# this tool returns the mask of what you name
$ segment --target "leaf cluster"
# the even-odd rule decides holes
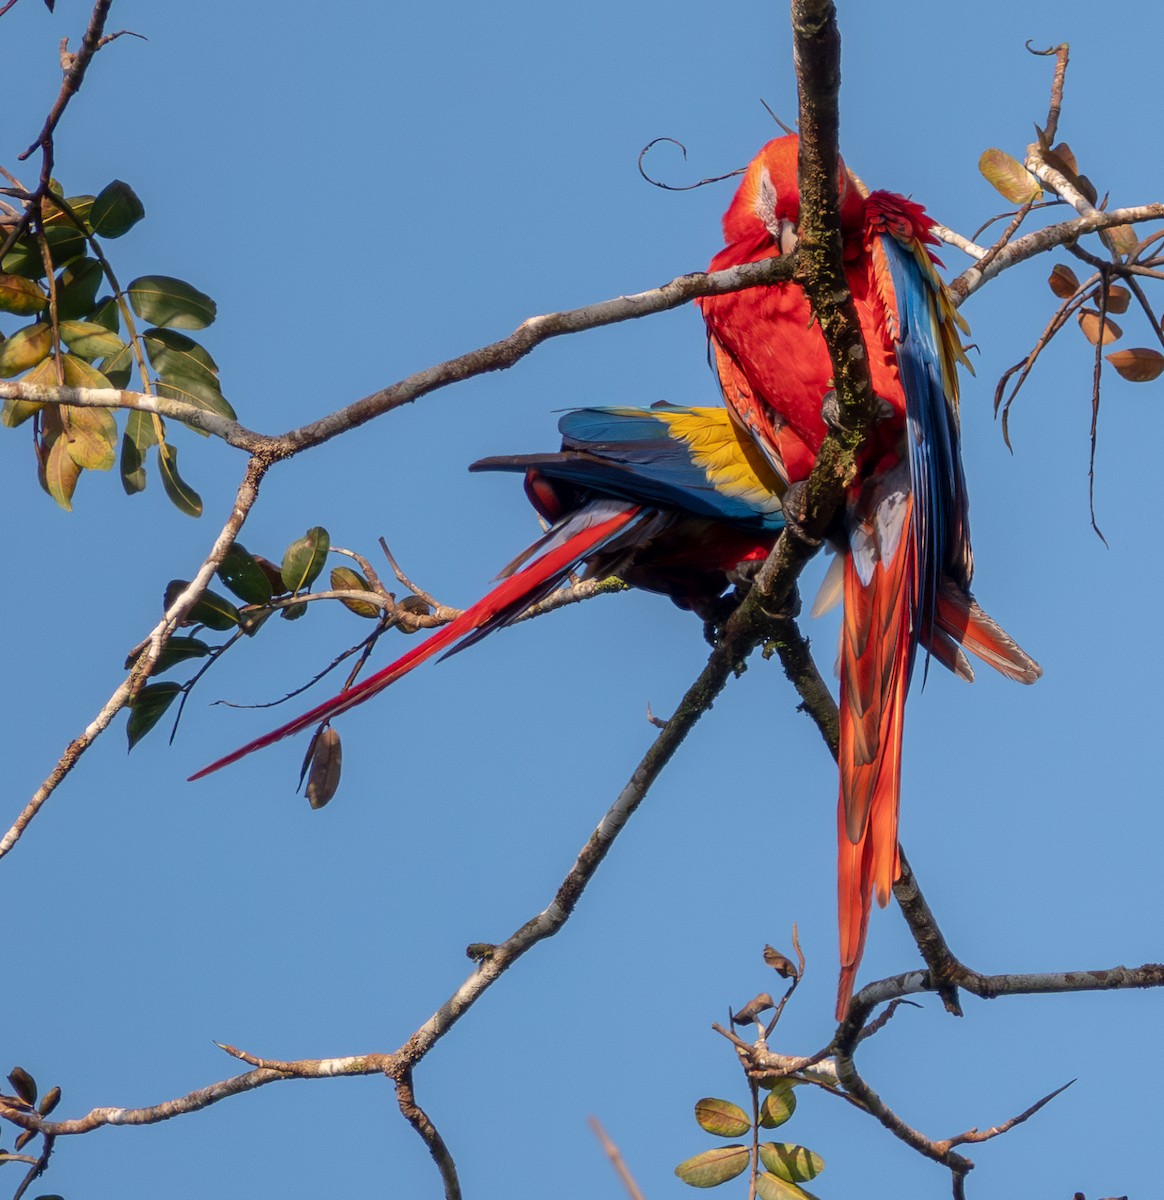
[[[236,414],[221,392],[218,366],[207,350],[188,334],[210,326],[217,314],[214,300],[187,282],[166,275],[144,275],[120,286],[101,243],[125,235],[144,217],[144,206],[129,184],[115,179],[98,194],[64,197],[55,181],[49,199],[30,200],[0,265],[0,311],[28,321],[0,337],[0,377],[33,384],[98,389],[127,389],[136,369],[140,392],[179,400],[232,420]],[[6,399],[0,421],[10,429],[32,420],[39,482],[64,509],[68,509],[83,470],[110,470],[117,460],[118,426],[111,409]],[[129,411],[120,438],[120,474],[124,490],[131,495],[146,488],[146,461],[154,449],[164,490],[180,511],[198,517],[203,501],[179,474],[177,449],[168,439],[164,420],[154,413]]]
[[[690,1186],[704,1188],[719,1186],[749,1171],[749,1182],[760,1200],[816,1200],[813,1194],[800,1185],[815,1178],[824,1168],[824,1161],[814,1152],[797,1144],[759,1141],[757,1135],[750,1144],[734,1144],[712,1148],[684,1161],[675,1168],[675,1174]],[[707,1097],[695,1104],[695,1120],[707,1133],[724,1138],[741,1138],[754,1130],[754,1122],[742,1108],[727,1100]],[[797,1107],[793,1080],[774,1079],[763,1085],[768,1091],[762,1102],[754,1095],[755,1124],[760,1129],[774,1129],[788,1122]]]
[[[168,640],[152,672],[155,676],[187,664],[197,664],[195,674],[184,683],[162,680],[140,688],[131,705],[127,729],[130,750],[155,727],[176,700],[185,698],[213,663],[242,637],[253,637],[275,611],[285,620],[297,620],[307,611],[308,603],[293,598],[309,589],[322,571],[331,544],[327,530],[317,525],[287,546],[279,565],[260,555],[250,553],[239,541],[232,544],[217,569],[217,577],[234,600],[212,589],[205,590],[186,615],[181,625],[191,633],[174,635]],[[332,580],[342,572],[341,588],[353,586],[370,591],[368,583],[355,572],[337,567]],[[189,585],[189,580],[171,580],[164,592],[164,605],[167,610]],[[205,631],[227,634],[226,640],[214,644],[200,636]],[[140,648],[127,659],[126,668],[132,667],[144,648]],[[359,614],[378,616],[380,612]],[[373,609],[367,602],[360,607]]]
[[[56,1108],[61,1098],[61,1089],[55,1086],[38,1099],[39,1091],[35,1078],[21,1066],[14,1066],[6,1078],[12,1090],[12,1095],[0,1093],[0,1098],[8,1108],[36,1114],[46,1119]],[[39,1133],[33,1129],[22,1129],[14,1144],[13,1154],[19,1155]],[[0,1147],[0,1166],[7,1165],[9,1151]],[[60,1200],[60,1197],[41,1196],[36,1200]]]

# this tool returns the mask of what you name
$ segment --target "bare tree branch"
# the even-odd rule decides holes
[[[439,1132],[423,1109],[416,1103],[413,1087],[411,1070],[405,1070],[396,1081],[396,1096],[401,1112],[422,1138],[436,1163],[444,1184],[446,1200],[459,1200],[462,1194],[454,1160]]]

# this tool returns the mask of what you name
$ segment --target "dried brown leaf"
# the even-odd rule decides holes
[[[1066,142],[1061,142],[1053,147],[1051,151],[1072,174],[1078,174],[1078,163],[1072,150]]]
[[[1133,227],[1129,225],[1118,225],[1100,231],[1100,238],[1108,248],[1119,255],[1128,256],[1135,252],[1139,244],[1139,239]]]
[[[1069,267],[1063,264],[1055,264],[1048,279],[1048,284],[1055,296],[1061,299],[1068,299],[1078,290],[1080,282],[1074,271]]]
[[[1164,373],[1164,354],[1150,348],[1130,348],[1110,353],[1106,357],[1120,376],[1126,380],[1133,382],[1152,382]]]
[[[1078,315],[1079,324],[1084,335],[1093,346],[1100,342],[1101,319],[1099,312],[1091,309],[1082,309]],[[1122,329],[1108,317],[1103,323],[1103,344],[1110,344],[1122,336]]]

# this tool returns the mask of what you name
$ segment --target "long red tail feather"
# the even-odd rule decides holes
[[[910,534],[913,502],[910,496],[901,515],[902,529],[891,559],[874,563],[867,584],[862,582],[853,551],[847,556],[844,571],[844,612],[841,649],[841,688],[839,742],[840,787],[838,805],[838,910],[841,970],[836,1013],[839,1021],[846,1013],[864,946],[873,896],[884,907],[899,870],[897,838],[904,705],[909,682],[915,564],[914,542]]]
[[[589,551],[628,524],[640,511],[639,507],[629,506],[613,516],[583,529],[521,570],[508,577],[454,620],[395,661],[358,684],[343,691],[275,730],[255,739],[190,776],[190,782],[202,778],[280,740],[343,713],[376,695],[426,660],[499,616],[521,612],[529,598],[566,575]]]

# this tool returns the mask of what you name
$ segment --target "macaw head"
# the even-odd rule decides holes
[[[749,165],[737,192],[723,218],[726,244],[767,241],[775,245],[781,254],[790,254],[797,246],[800,202],[798,172],[798,135],[790,134],[767,143]],[[838,183],[842,230],[862,229],[864,214],[864,197],[860,185],[841,160],[839,164]]]

